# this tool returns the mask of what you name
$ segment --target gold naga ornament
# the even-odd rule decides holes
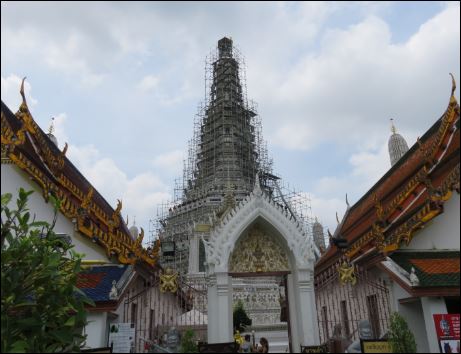
[[[345,285],[348,281],[349,282],[353,285],[357,284],[357,279],[355,273],[354,265],[350,265],[345,261],[344,260],[340,267],[338,267],[339,277],[341,285]]]
[[[171,268],[167,268],[164,273],[160,276],[160,290],[162,293],[167,292],[171,292],[173,293],[177,291],[178,287],[177,276],[178,278],[178,273],[174,273],[172,269]]]

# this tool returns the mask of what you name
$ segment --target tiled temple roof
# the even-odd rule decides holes
[[[389,257],[402,268],[410,273],[412,266],[415,270],[415,273],[419,280],[419,286],[424,287],[459,287],[460,281],[460,251],[446,251],[404,252],[396,251]]]
[[[114,265],[112,266],[98,266],[87,269],[78,274],[77,282],[76,286],[80,289],[91,299],[95,302],[108,301],[113,300],[108,296],[112,288],[112,283],[114,280],[118,282],[128,267],[127,265]]]
[[[66,156],[67,142],[62,152],[42,130],[34,120],[27,105],[22,84],[21,93],[23,100],[17,113],[13,114],[5,104],[1,102],[1,143],[2,163],[13,163],[31,177],[41,188],[44,199],[48,201],[49,195],[54,194],[61,202],[60,211],[67,217],[74,222],[79,232],[93,240],[97,244],[105,249],[108,256],[116,256],[122,264],[133,264],[138,260],[154,267],[158,259],[159,241],[153,248],[143,249],[142,242],[144,233],[142,229],[137,238],[133,239],[121,215],[122,204],[119,200],[115,210],[80,172]]]
[[[450,198],[453,190],[459,191],[459,153],[460,143],[459,120],[459,106],[454,96],[455,84],[453,79],[452,92],[447,109],[444,113],[422,137],[409,150],[398,162],[394,164],[382,178],[349,209],[333,235],[347,240],[348,247],[342,252],[332,243],[316,265],[316,274],[338,262],[342,256],[352,260],[367,252],[388,254],[400,248],[401,243],[409,244],[415,232],[427,222],[443,211],[443,203]]]

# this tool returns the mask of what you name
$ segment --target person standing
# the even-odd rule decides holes
[[[247,333],[244,337],[245,341],[243,343],[240,347],[240,352],[246,353],[250,353],[252,348],[250,341],[251,340],[251,336],[248,334]]]
[[[254,348],[255,352],[260,353],[268,353],[269,351],[269,346],[267,338],[261,337],[259,344],[257,348]]]

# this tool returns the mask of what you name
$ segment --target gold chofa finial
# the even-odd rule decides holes
[[[393,118],[390,119],[391,123],[391,132],[394,134],[396,134],[397,131],[394,125],[394,123]]]
[[[53,134],[54,130],[54,119],[56,118],[52,117],[51,120],[51,122],[48,130],[48,134]]]
[[[25,76],[22,80],[20,89],[20,93],[22,97],[24,103],[25,102],[26,102],[24,90],[24,83],[26,79],[26,78]]]
[[[24,83],[26,79],[26,77],[25,76],[22,80],[20,89],[20,93],[22,97],[22,102],[19,108],[19,112],[24,113],[29,113],[29,109],[28,108],[24,90]]]
[[[451,95],[453,96],[456,89],[456,83],[454,77],[452,73],[449,73],[450,77],[451,75],[452,81],[452,86]]]

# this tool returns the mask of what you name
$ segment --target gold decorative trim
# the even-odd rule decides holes
[[[104,247],[109,257],[116,254],[120,262],[126,264],[134,264],[137,259],[141,260],[152,266],[156,265],[159,255],[160,242],[157,242],[153,248],[146,249],[142,248],[142,244],[144,229],[135,242],[129,237],[121,232],[117,229],[112,232],[104,230],[102,226],[96,224],[90,216],[95,217],[91,207],[92,204],[91,199],[94,192],[92,186],[85,196],[81,191],[73,189],[77,194],[82,196],[82,203],[70,197],[64,184],[59,185],[52,181],[32,162],[20,152],[17,151],[8,153],[8,158],[17,166],[23,170],[29,175],[38,183],[42,190],[44,199],[47,201],[52,190],[61,201],[60,211],[67,217],[72,218],[76,217],[77,224],[76,225],[78,231],[89,238],[97,237],[98,243]],[[58,181],[63,181],[61,177]]]
[[[110,218],[101,208],[92,201],[94,191],[93,186],[85,193],[61,173],[65,165],[65,157],[68,147],[67,142],[62,150],[55,155],[51,150],[45,137],[31,115],[27,104],[24,92],[24,78],[21,84],[21,90],[22,102],[15,116],[22,124],[21,128],[15,134],[2,111],[1,116],[1,129],[2,163],[9,161],[23,170],[35,180],[41,187],[44,199],[48,201],[49,193],[54,193],[61,201],[60,211],[68,218],[75,218],[77,231],[92,239],[96,238],[97,242],[105,248],[109,257],[116,255],[121,263],[134,264],[138,259],[152,266],[156,264],[159,256],[160,242],[156,242],[154,247],[150,247],[146,250],[141,246],[144,235],[144,229],[135,241],[119,229],[120,221],[121,201]],[[26,133],[30,133],[30,137],[34,140],[38,148],[37,152],[57,179],[52,180],[21,152],[15,148],[25,143]],[[99,219],[97,223],[93,221],[93,218]]]
[[[167,268],[164,273],[160,275],[160,290],[162,293],[169,292],[175,293],[178,289],[178,284],[177,280],[178,276],[178,273],[173,272],[172,268]]]
[[[353,264],[349,264],[345,261],[343,261],[341,265],[337,267],[338,272],[339,274],[339,278],[341,285],[345,285],[345,284],[350,282],[352,285],[356,285],[357,281],[357,279],[355,273],[355,268]]]

